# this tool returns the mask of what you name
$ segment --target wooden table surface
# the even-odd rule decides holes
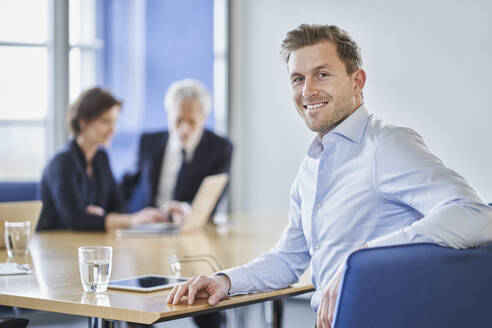
[[[168,263],[168,255],[175,254],[181,259],[190,256],[214,255],[224,268],[244,264],[274,245],[287,221],[287,215],[271,214],[261,215],[237,215],[233,217],[232,224],[220,227],[207,226],[204,230],[181,235],[142,237],[121,237],[114,232],[102,233],[72,232],[61,231],[55,232],[43,232],[35,234],[29,244],[30,254],[23,261],[30,263],[36,274],[17,276],[0,276],[0,305],[5,305],[84,316],[149,324],[159,321],[163,321],[198,313],[205,313],[211,310],[204,300],[200,300],[194,305],[166,305],[165,300],[170,290],[166,290],[147,293],[131,292],[108,289],[105,293],[84,293],[80,281],[77,250],[79,246],[102,245],[113,246],[113,255],[111,280],[146,274],[172,275]],[[231,297],[219,303],[218,308],[226,308],[273,298],[283,295],[295,295],[313,290],[307,272],[298,284],[282,290]],[[205,261],[181,263],[181,276],[188,276],[213,273],[212,267]],[[5,249],[0,251],[0,262],[8,261]]]

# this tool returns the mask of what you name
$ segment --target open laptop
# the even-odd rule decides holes
[[[18,201],[16,202],[0,202],[0,249],[5,247],[4,231],[5,231],[4,221],[11,221],[15,222],[22,221],[31,221],[31,237],[34,233],[39,217],[42,207],[42,201]]]
[[[196,195],[195,196],[191,205],[191,213],[182,226],[177,226],[168,222],[149,224],[145,224],[125,229],[121,229],[117,230],[117,235],[128,236],[165,234],[174,234],[191,231],[202,228],[207,224],[208,220],[218,201],[228,181],[228,174],[224,173],[206,177],[202,182]]]

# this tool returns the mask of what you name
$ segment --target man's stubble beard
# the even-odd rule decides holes
[[[318,135],[324,135],[331,131],[348,117],[352,114],[355,109],[352,101],[350,101],[350,97],[346,97],[341,101],[336,101],[333,105],[333,109],[331,113],[323,113],[327,114],[322,117],[323,121],[319,123],[319,127],[315,124],[311,124],[311,127],[308,121],[310,119],[303,115],[301,115],[309,129],[314,132],[318,133]],[[333,101],[333,97],[330,96],[330,101]],[[302,107],[303,111],[305,109]],[[327,108],[326,110],[331,110]],[[303,113],[307,114],[306,112]]]

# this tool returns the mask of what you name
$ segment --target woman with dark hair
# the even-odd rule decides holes
[[[82,93],[70,107],[67,113],[67,122],[73,137],[63,149],[56,154],[49,162],[43,173],[40,188],[40,197],[43,202],[43,207],[38,225],[36,230],[60,229],[83,230],[100,230],[129,227],[129,226],[166,220],[164,214],[156,208],[147,208],[132,214],[125,214],[126,209],[124,200],[111,172],[108,156],[104,148],[108,146],[114,133],[115,127],[121,108],[121,102],[116,99],[107,91],[97,88],[92,88]]]

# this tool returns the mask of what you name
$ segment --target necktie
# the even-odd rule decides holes
[[[188,174],[190,163],[187,162],[186,158],[186,154],[184,150],[182,148],[181,153],[182,160],[181,164],[176,181],[173,194],[173,200],[181,200],[180,197],[181,196],[184,183]]]

